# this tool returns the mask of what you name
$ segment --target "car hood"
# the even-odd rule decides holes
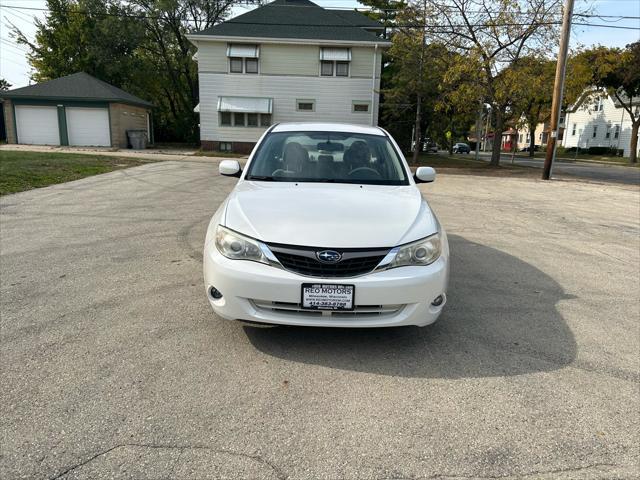
[[[431,235],[438,230],[437,220],[415,185],[391,186],[343,184],[241,181],[229,196],[223,222],[227,227],[264,242],[330,248],[351,248],[392,247]]]

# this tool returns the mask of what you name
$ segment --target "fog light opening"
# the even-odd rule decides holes
[[[217,300],[222,298],[223,296],[221,292],[214,287],[212,287],[214,286],[210,287],[210,294],[212,298]]]
[[[443,295],[439,295],[433,300],[431,304],[436,307],[442,305],[443,301],[444,303],[444,299]]]

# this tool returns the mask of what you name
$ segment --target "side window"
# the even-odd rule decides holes
[[[593,128],[592,138],[596,138],[597,136],[597,132],[598,126],[596,125],[594,125]]]

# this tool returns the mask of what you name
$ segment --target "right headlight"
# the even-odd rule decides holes
[[[259,241],[243,235],[220,225],[218,225],[216,230],[215,243],[219,252],[226,257],[233,260],[246,260],[269,264],[270,262],[267,256],[270,252],[267,246]]]
[[[441,253],[441,247],[440,234],[437,233],[423,239],[407,244],[395,248],[396,252],[394,257],[389,264],[385,265],[386,268],[393,268],[403,266],[411,266],[428,265],[436,261],[439,257]]]

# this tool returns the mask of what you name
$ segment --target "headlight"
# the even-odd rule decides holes
[[[265,253],[269,252],[268,247],[263,243],[235,232],[218,224],[216,231],[215,242],[217,248],[222,255],[230,259],[239,260],[247,260],[268,264],[270,263]]]
[[[386,268],[393,268],[402,266],[421,265],[429,265],[439,258],[441,251],[440,235],[437,233],[428,237],[415,242],[397,247],[395,258],[388,264]]]

